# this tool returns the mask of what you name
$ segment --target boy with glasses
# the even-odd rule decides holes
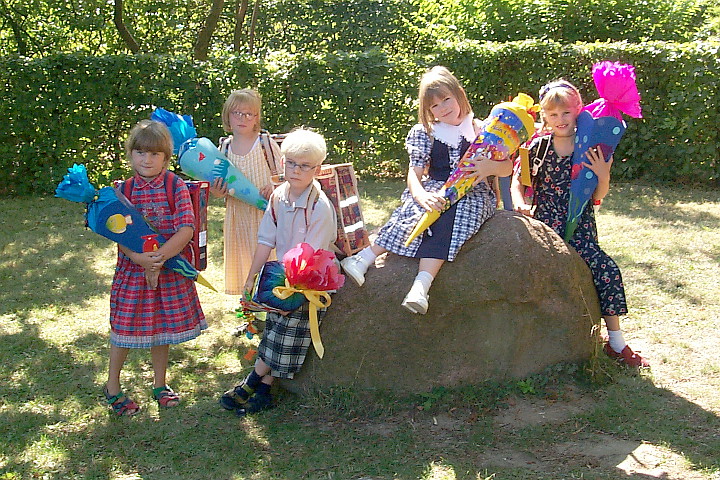
[[[335,209],[315,179],[326,156],[326,144],[322,136],[310,130],[300,128],[289,133],[282,143],[281,152],[284,165],[285,181],[273,191],[259,228],[258,242],[245,286],[245,292],[252,292],[255,276],[267,261],[274,248],[278,259],[282,259],[286,252],[302,242],[308,243],[316,250],[320,248],[331,251],[337,235],[337,222]],[[311,342],[307,303],[298,309],[285,315],[271,312],[267,313],[265,330],[258,349],[258,356],[253,370],[243,382],[222,395],[219,402],[226,410],[234,410],[239,417],[272,407],[270,388],[275,378],[291,378],[300,370]]]

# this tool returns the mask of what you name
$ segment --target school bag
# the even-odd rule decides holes
[[[207,269],[207,211],[209,196],[209,182],[185,180],[166,169],[164,181],[166,193],[171,215],[175,215],[176,209],[175,198],[178,182],[183,181],[190,192],[191,202],[195,220],[193,236],[191,240],[182,251],[182,255],[199,271]],[[122,193],[129,199],[134,185],[134,176],[126,180],[119,180],[115,182],[117,187],[121,188]]]

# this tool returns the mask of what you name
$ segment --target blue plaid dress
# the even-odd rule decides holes
[[[592,202],[588,202],[569,244],[573,247],[589,266],[600,302],[602,316],[625,315],[627,310],[624,287],[620,270],[615,261],[600,248]],[[552,228],[560,237],[564,237],[568,212],[572,165],[571,156],[559,157],[551,143],[544,160],[539,167],[536,175],[533,179],[533,186],[537,205],[534,217]],[[536,157],[540,142],[539,138],[534,140],[530,147],[530,158]]]
[[[392,214],[389,220],[380,230],[375,243],[393,253],[405,256],[419,258],[435,258],[453,261],[462,245],[479,230],[483,223],[494,214],[496,207],[495,194],[484,181],[478,184],[453,206],[445,212],[440,217],[426,232],[414,239],[408,247],[403,246],[412,230],[425,212],[424,208],[415,202],[407,187],[401,195],[402,204]],[[458,144],[449,146],[437,139],[432,139],[426,132],[422,124],[417,124],[410,130],[405,143],[410,159],[410,167],[422,167],[428,169],[428,177],[422,183],[427,192],[436,192],[440,190],[451,173],[456,167],[470,144],[467,140],[459,138]]]

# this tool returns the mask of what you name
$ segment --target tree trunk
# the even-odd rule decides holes
[[[251,21],[250,30],[248,37],[248,44],[249,52],[251,55],[254,51],[254,44],[255,32],[257,17],[259,9],[260,0],[255,0]]]
[[[211,8],[204,25],[200,32],[198,34],[197,40],[194,46],[194,59],[202,61],[207,60],[209,47],[212,36],[215,30],[224,5],[224,0],[213,0]]]
[[[242,29],[247,11],[248,5],[248,0],[238,0],[238,6],[236,10],[235,21],[234,33],[233,40],[233,50],[238,53],[241,51],[242,46],[243,42],[242,35]]]
[[[123,0],[114,0],[114,11],[113,20],[117,30],[121,38],[133,54],[140,52],[140,47],[134,37],[127,28],[123,19]]]
[[[2,13],[0,14],[10,26],[13,33],[13,37],[15,40],[17,48],[17,53],[22,56],[26,56],[28,53],[28,46],[21,27],[15,20],[13,16],[13,11],[2,1],[0,4],[2,7]]]

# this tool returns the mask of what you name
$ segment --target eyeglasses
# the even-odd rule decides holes
[[[235,117],[242,119],[249,119],[253,118],[257,116],[257,114],[247,112],[237,111],[231,111],[230,114]]]
[[[292,170],[296,168],[300,168],[301,171],[306,172],[307,172],[317,167],[317,165],[303,164],[298,163],[291,160],[286,159],[284,164],[286,169],[288,169]]]

